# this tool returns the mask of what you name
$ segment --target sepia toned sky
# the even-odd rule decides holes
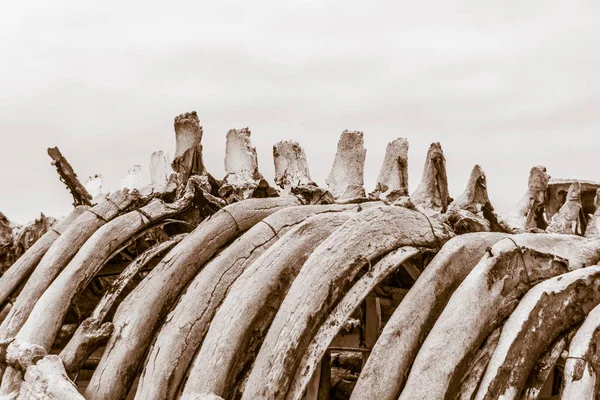
[[[174,151],[173,117],[180,113],[196,109],[204,128],[205,163],[214,176],[222,177],[226,130],[233,128],[250,127],[261,170],[267,178],[273,178],[272,145],[279,140],[295,139],[305,148],[313,179],[323,186],[335,153],[339,134],[345,129],[364,131],[367,154],[365,173],[366,190],[372,191],[387,143],[400,136],[410,140],[409,171],[411,192],[418,184],[429,142],[440,141],[446,155],[451,196],[461,194],[473,165],[479,162],[487,173],[490,198],[498,211],[505,211],[524,194],[529,167],[542,163],[553,177],[600,180],[600,3],[596,0],[391,1],[200,1],[178,2],[138,1],[25,1],[5,3],[0,16],[0,211],[21,224],[43,213],[62,216],[71,208],[71,197],[59,179],[46,153],[47,146],[58,146],[84,182],[91,174],[102,173],[106,189],[116,189],[127,169],[137,163],[146,168],[153,150]]]

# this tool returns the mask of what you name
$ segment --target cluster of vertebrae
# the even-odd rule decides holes
[[[48,149],[53,163],[74,199],[72,212],[59,221],[44,216],[27,226],[16,226],[0,213],[0,303],[0,399],[137,399],[142,400],[191,399],[536,399],[541,398],[596,399],[600,394],[600,183],[551,179],[544,166],[533,166],[523,199],[504,215],[497,215],[488,197],[486,176],[479,164],[474,166],[464,192],[454,199],[449,195],[445,156],[439,142],[430,144],[420,184],[411,194],[408,185],[408,141],[401,137],[388,144],[374,191],[365,192],[363,171],[366,154],[362,131],[343,131],[325,188],[312,181],[304,149],[296,142],[282,141],[273,146],[274,187],[261,175],[249,128],[229,130],[226,137],[225,176],[221,181],[206,171],[202,155],[203,128],[195,111],[175,117],[175,156],[170,166],[163,151],[153,153],[150,160],[151,184],[143,185],[141,169],[136,165],[121,181],[121,190],[103,193],[101,174],[81,184],[71,166],[57,148]]]

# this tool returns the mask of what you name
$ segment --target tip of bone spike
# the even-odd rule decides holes
[[[364,164],[366,156],[366,150],[364,146],[363,132],[344,130],[338,143],[337,151],[331,171],[326,181],[329,190],[337,200],[344,200],[361,197],[365,197],[365,192],[363,187],[364,181]]]
[[[293,187],[304,185],[315,185],[315,183],[311,180],[307,161],[305,153],[303,149],[297,142],[291,141],[281,141],[273,146],[273,154],[275,173],[275,184],[286,190],[288,190]]]

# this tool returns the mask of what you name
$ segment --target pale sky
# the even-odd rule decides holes
[[[105,177],[105,189],[117,189],[124,173],[135,164],[147,166],[153,150],[174,151],[173,117],[180,113],[196,109],[204,129],[205,162],[212,173],[222,178],[226,131],[249,126],[263,175],[273,179],[272,145],[279,140],[296,140],[305,148],[313,178],[323,187],[336,150],[337,141],[343,129],[364,131],[367,151],[365,178],[367,192],[372,190],[388,141],[405,136],[410,143],[409,160],[410,192],[419,183],[428,144],[439,140],[446,155],[451,196],[462,193],[473,164],[480,163],[487,174],[489,195],[497,211],[505,211],[523,195],[530,166],[544,164],[552,177],[600,180],[600,4],[599,0],[375,1],[192,1],[188,2],[140,1],[40,1],[5,1],[0,17],[0,210],[11,220],[24,223],[42,213],[63,216],[71,207],[71,197],[55,172],[46,153],[47,147],[58,146],[84,182],[89,175],[100,173]]]

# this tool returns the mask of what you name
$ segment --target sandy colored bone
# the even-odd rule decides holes
[[[57,146],[53,148],[48,148],[48,155],[53,159],[52,164],[56,167],[62,182],[67,186],[74,200],[73,206],[85,205],[90,207],[92,204],[92,197],[78,179],[76,174],[71,166],[64,156],[61,153]]]
[[[435,142],[430,145],[427,155],[422,176],[421,182],[411,196],[411,200],[415,205],[431,211],[445,213],[449,204],[450,198],[448,188],[446,169],[446,161],[441,146],[439,142]]]
[[[365,191],[363,187],[364,181],[364,164],[366,156],[366,149],[364,149],[363,132],[343,130],[338,144],[337,151],[332,168],[326,182],[330,191],[336,200],[346,200],[361,197],[365,197]]]
[[[396,400],[404,383],[409,370],[421,344],[454,291],[485,253],[485,249],[508,235],[497,233],[472,233],[455,237],[448,241],[429,264],[395,311],[381,333],[363,369],[352,394],[352,399]],[[390,363],[391,358],[394,362]]]
[[[550,177],[543,166],[534,166],[530,171],[528,183],[528,188],[523,198],[507,213],[501,216],[502,222],[515,232],[527,231],[533,229],[544,229],[548,226],[543,214],[546,200],[546,195],[548,184]]]
[[[127,394],[154,333],[181,291],[215,253],[224,245],[266,217],[281,209],[300,204],[297,198],[290,196],[277,198],[245,200],[228,206],[204,221],[180,243],[167,254],[163,259],[120,305],[113,319],[114,331],[108,343],[107,348],[86,390],[85,396],[88,400],[93,399],[122,398]]]
[[[57,223],[38,240],[0,277],[0,304],[5,302],[13,291],[29,276],[39,263],[40,261],[56,241],[69,227],[87,208],[86,206],[78,206],[66,217]]]
[[[104,180],[101,174],[96,174],[88,178],[84,184],[85,187],[92,197],[92,204],[96,204],[103,199],[107,195],[103,191]]]
[[[403,263],[418,255],[421,251],[419,249],[407,246],[389,253],[379,261],[364,275],[352,287],[339,303],[321,326],[309,345],[297,368],[287,396],[288,400],[301,400],[317,367],[329,345],[341,329],[344,323],[372,290],[378,284],[392,272],[399,268]]]
[[[181,114],[175,117],[174,122],[174,127],[176,138],[176,147],[174,157],[172,163],[172,168],[178,175],[180,182],[186,182],[189,177],[194,174],[204,175],[205,171],[203,160],[202,147],[201,142],[203,134],[203,130],[198,117],[196,111]]]
[[[168,315],[150,350],[138,385],[137,398],[146,400],[170,398],[174,396],[194,358],[214,316],[227,294],[231,295],[231,286],[245,269],[274,244],[289,230],[313,215],[324,213],[334,213],[358,207],[332,205],[334,206],[300,206],[285,208],[268,216],[254,226],[207,264],[189,285],[172,312]]]
[[[252,369],[242,399],[273,398],[284,396],[294,375],[296,367],[309,342],[355,276],[361,268],[372,260],[392,250],[402,246],[426,246],[433,247],[442,244],[453,235],[446,226],[436,221],[430,221],[423,214],[406,208],[389,206],[375,206],[364,210],[348,221],[318,247],[311,255],[290,288],[268,332]]]
[[[143,176],[142,169],[141,165],[135,165],[129,169],[126,175],[120,180],[121,190],[126,188],[132,190],[136,189],[138,190],[142,189],[143,185]]]
[[[554,370],[557,363],[563,351],[567,348],[575,332],[575,328],[571,328],[568,332],[564,333],[557,339],[552,344],[539,359],[528,378],[524,388],[521,400],[534,400],[538,399],[550,375]]]
[[[456,399],[463,400],[471,400],[478,388],[484,373],[496,347],[503,327],[499,326],[486,339],[479,350],[478,349],[468,367],[461,381],[459,390],[457,392]]]
[[[16,336],[16,340],[25,343],[37,344],[45,348],[50,349],[58,334],[67,311],[74,297],[80,293],[101,269],[106,261],[123,247],[134,236],[161,220],[177,214],[189,209],[192,205],[197,187],[194,178],[190,178],[186,195],[172,203],[165,203],[161,200],[155,199],[141,209],[132,211],[116,218],[100,228],[81,248],[75,256],[41,296],[30,313],[29,317]]]
[[[568,357],[565,363],[563,379],[563,390],[561,394],[561,399],[570,400],[596,399],[600,384],[598,377],[600,373],[598,366],[600,365],[600,306],[596,306],[589,314],[582,325],[576,332],[568,347]]]
[[[169,175],[172,173],[172,169],[169,164],[166,154],[161,150],[152,153],[150,160],[150,176],[151,184],[155,191],[163,192],[168,180]]]
[[[219,190],[219,195],[225,199],[228,203],[231,203],[255,197],[272,197],[277,195],[275,189],[270,187],[258,170],[258,162],[256,148],[252,146],[250,138],[252,133],[248,128],[228,130],[226,144],[225,167],[226,175],[223,180],[223,185]]]
[[[600,189],[598,189],[595,196],[594,201],[596,208],[593,215],[588,224],[585,231],[585,237],[600,237]]]
[[[275,184],[286,191],[289,191],[293,187],[304,185],[315,185],[310,176],[306,155],[303,148],[296,142],[290,141],[279,141],[273,148],[273,155],[275,171]]]
[[[211,323],[210,328],[192,367],[188,381],[183,392],[183,399],[188,398],[194,393],[205,393],[212,392],[225,398],[233,398],[236,387],[244,380],[244,373],[251,365],[269,326],[280,304],[298,272],[312,251],[336,229],[351,217],[351,212],[322,214],[310,218],[287,233],[249,267],[234,284]]]
[[[8,315],[0,327],[0,338],[6,339],[14,336],[24,324],[38,300],[58,275],[89,238],[101,227],[119,215],[121,211],[132,204],[137,197],[126,190],[113,193],[110,197],[83,213],[71,223],[63,233],[54,243],[42,258],[21,291]]]
[[[499,224],[498,219],[490,202],[487,191],[487,182],[485,174],[483,170],[479,165],[475,165],[472,171],[465,191],[449,205],[446,217],[449,223],[457,233],[495,231],[502,232],[508,230]]]
[[[85,400],[78,390],[74,383],[68,378],[61,361],[59,357],[55,355],[48,355],[27,369],[17,400]]]
[[[600,301],[600,265],[579,269],[545,281],[537,285],[526,294],[505,324],[497,347],[491,359],[476,396],[475,400],[494,399],[518,399],[530,373],[541,355],[561,333],[584,320],[586,316]]]
[[[581,201],[581,184],[578,182],[574,182],[570,187],[568,192],[566,201],[557,213],[553,216],[547,229],[547,232],[578,235],[583,236],[586,229],[586,218],[583,212]]]
[[[151,247],[145,251],[129,264],[107,290],[95,308],[91,316],[86,319],[78,328],[60,354],[66,370],[69,374],[79,371],[81,364],[103,343],[109,338],[113,328],[112,322],[105,322],[106,316],[126,287],[139,272],[156,256],[169,250],[182,240],[187,234],[180,234],[172,237]]]
[[[404,138],[399,138],[387,144],[384,160],[378,176],[376,186],[372,195],[378,198],[392,202],[397,200],[402,197],[408,196],[408,154],[409,146],[408,141]]]
[[[550,254],[538,252],[529,248],[517,247],[510,239],[504,239],[493,246],[455,291],[424,342],[415,359],[399,399],[434,398],[454,398],[459,390],[460,383],[470,362],[478,349],[488,335],[507,318],[517,305],[521,297],[536,283],[568,271],[568,261]]]

